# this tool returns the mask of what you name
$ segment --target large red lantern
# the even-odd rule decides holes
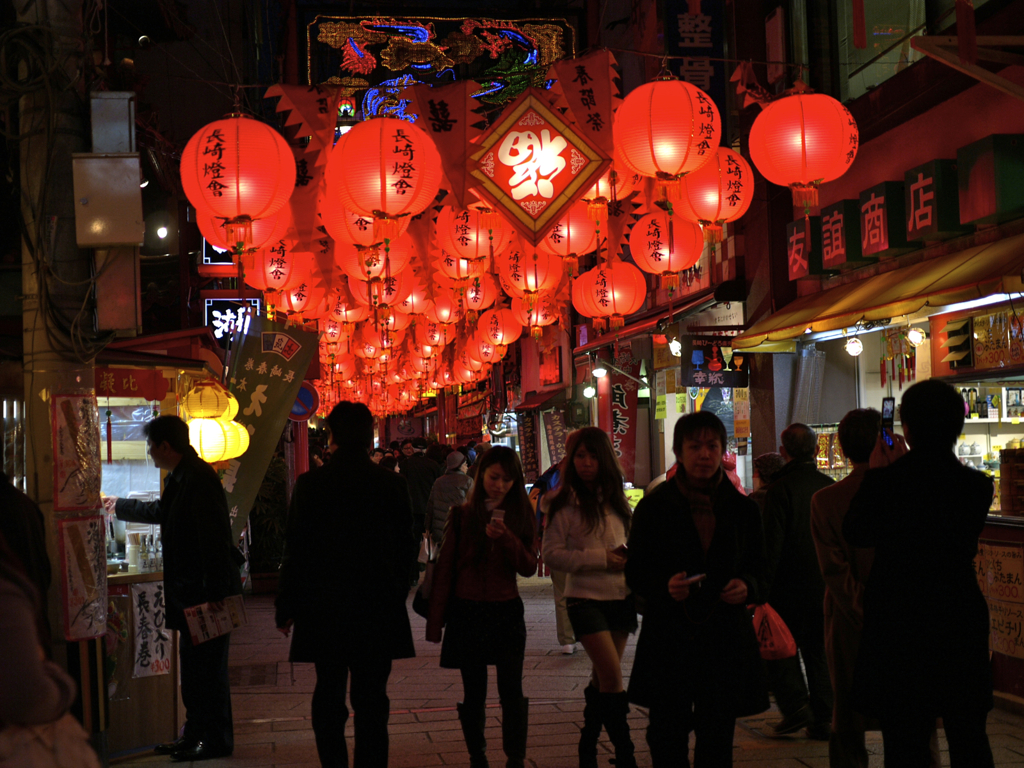
[[[644,84],[629,93],[617,110],[613,125],[613,139],[620,156],[629,168],[642,175],[656,178],[663,183],[668,191],[678,191],[678,179],[699,168],[709,161],[720,144],[721,120],[717,107],[708,95],[689,83],[675,79],[666,79]]]
[[[270,292],[287,290],[309,280],[311,276],[318,273],[315,257],[311,252],[294,250],[291,241],[281,240],[269,247],[242,256],[245,283],[262,291]]]
[[[329,318],[348,326],[346,333],[350,335],[352,324],[366,319],[369,313],[368,307],[358,301],[351,291],[345,278],[341,278],[329,299]]]
[[[441,324],[453,324],[458,322],[462,317],[464,311],[459,298],[454,293],[439,288],[435,292],[433,303],[426,311],[425,316],[434,322]]]
[[[511,302],[511,312],[522,326],[530,329],[532,339],[540,339],[543,327],[553,324],[559,319],[559,302],[551,294],[542,294],[531,305],[519,298],[513,298]]]
[[[563,269],[561,259],[548,253],[538,251],[533,253],[514,244],[496,258],[499,273],[503,279],[503,288],[512,291],[512,297],[525,297],[532,303],[532,296],[540,292],[554,290],[562,279]]]
[[[326,286],[318,280],[309,280],[281,293],[281,307],[286,311],[296,313],[303,319],[317,319],[327,314],[328,310]]]
[[[723,229],[721,224],[739,219],[749,208],[753,194],[753,172],[748,162],[738,153],[728,147],[719,147],[715,156],[701,168],[682,179],[680,200],[674,207],[674,211],[683,218],[700,224],[703,228],[704,241],[710,243],[721,242]]]
[[[538,250],[547,253],[561,257],[565,271],[573,275],[578,267],[578,257],[597,249],[598,245],[598,222],[589,212],[589,203],[581,201],[568,208],[566,212],[538,243]]]
[[[442,206],[435,225],[436,238],[439,246],[455,256],[472,261],[482,259],[501,252],[508,244],[513,228],[495,211],[482,211],[474,208],[462,209],[451,206]]]
[[[319,211],[321,220],[329,235],[338,242],[364,246],[374,245],[380,242],[380,238],[374,238],[373,217],[364,215],[350,211],[344,208],[336,197],[322,196],[319,201]],[[412,217],[403,217],[397,221],[400,234],[405,232]]]
[[[840,177],[848,170],[857,154],[859,139],[858,127],[850,112],[838,101],[824,94],[798,93],[767,104],[752,124],[749,141],[751,157],[758,170],[772,183],[791,187],[794,205],[805,209],[818,207],[818,185]]]
[[[625,316],[635,313],[641,308],[646,298],[647,286],[643,273],[633,265],[614,259],[603,266],[590,270],[593,274],[589,287],[590,294],[598,311],[598,320],[607,319],[612,330],[622,328],[625,323]]]
[[[420,213],[434,200],[440,187],[442,168],[439,154],[431,138],[420,128],[409,122],[397,118],[379,117],[357,124],[339,139],[330,155],[325,173],[327,195],[338,200],[343,207],[351,211],[374,219],[374,236],[381,240],[398,237],[400,229],[397,219]]]
[[[481,315],[478,325],[478,336],[495,345],[507,346],[519,339],[522,333],[522,326],[517,320],[512,312],[508,308],[500,309],[496,308],[489,310]]]
[[[293,153],[284,138],[271,126],[243,115],[235,115],[206,125],[191,137],[183,152],[180,167],[183,188],[190,202],[196,207],[226,221],[226,241],[248,247],[252,241],[252,221],[272,215],[285,206],[294,190],[296,178],[296,166]]]
[[[475,351],[478,359],[486,363],[494,363],[500,361],[504,356],[507,350],[506,345],[496,345],[490,342],[486,335],[480,336],[479,334],[471,339],[469,343],[475,345]]]
[[[642,217],[633,227],[629,237],[630,251],[636,263],[643,271],[661,276],[661,287],[673,291],[679,286],[678,274],[694,266],[700,259],[704,246],[701,228],[697,223],[684,220],[677,216],[670,216],[666,211],[658,210]]]
[[[438,347],[445,346],[456,338],[457,332],[454,325],[439,323],[428,318],[422,318],[416,321],[413,334],[415,342],[421,346]]]
[[[482,274],[487,270],[487,259],[470,260],[454,254],[443,248],[438,248],[431,258],[431,264],[443,275],[454,280],[462,280]]]
[[[500,290],[493,276],[485,273],[478,278],[470,281],[466,288],[464,300],[467,311],[479,313],[493,305],[500,295]]]

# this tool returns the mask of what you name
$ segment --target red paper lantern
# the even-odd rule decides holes
[[[437,322],[428,318],[418,319],[415,325],[413,334],[415,342],[421,346],[438,347],[445,346],[456,338],[457,332],[454,326]]]
[[[607,319],[612,330],[623,328],[625,316],[635,313],[641,308],[646,298],[647,286],[643,273],[633,265],[617,260],[613,260],[602,266],[589,271],[594,274],[589,287],[590,294],[598,311],[598,319]]]
[[[659,179],[669,191],[677,190],[679,179],[701,167],[710,160],[720,143],[721,121],[717,107],[708,95],[688,82],[668,78],[645,84],[629,92],[616,112],[613,125],[613,139],[620,156],[629,168],[642,175]]]
[[[415,252],[415,247],[410,235],[403,235],[385,245],[365,246],[342,244],[336,244],[335,253],[335,261],[348,276],[357,280],[366,281],[397,275],[405,269]]]
[[[432,305],[425,312],[426,317],[434,322],[442,324],[450,324],[457,323],[462,317],[464,311],[458,297],[445,290],[436,290]]]
[[[496,309],[489,310],[481,315],[477,329],[478,335],[481,339],[485,339],[494,345],[507,346],[520,338],[522,331],[522,326],[509,309]]]
[[[260,219],[252,220],[251,241],[245,249],[259,249],[270,243],[284,239],[292,222],[290,211],[284,210]],[[238,242],[228,243],[226,221],[210,214],[207,210],[196,208],[197,224],[202,235],[213,246],[224,251],[236,251]]]
[[[417,275],[413,275],[410,270],[410,274],[403,276],[403,279],[409,279],[412,284],[409,294],[397,305],[397,309],[409,315],[421,315],[426,311],[430,304],[429,294],[427,288],[422,279]]]
[[[489,274],[485,274],[470,281],[466,288],[464,300],[467,311],[481,312],[494,304],[500,294],[500,290],[493,276]]]
[[[284,291],[310,280],[313,275],[319,272],[314,255],[307,251],[296,251],[290,241],[281,240],[271,246],[242,256],[245,283],[264,292]]]
[[[329,299],[329,317],[338,322],[349,325],[366,319],[369,313],[368,307],[360,303],[352,293],[346,280],[342,278]]]
[[[523,327],[529,328],[534,339],[539,339],[542,332],[542,328],[557,322],[560,312],[559,302],[551,294],[541,294],[531,305],[519,298],[512,298],[510,310],[517,320]]]
[[[443,248],[438,248],[432,255],[430,264],[442,274],[449,278],[456,280],[463,280],[483,274],[487,268],[487,260],[483,259],[470,260],[456,255]]]
[[[586,254],[598,248],[598,232],[599,222],[589,213],[589,203],[581,200],[569,208],[538,244],[538,251],[555,255],[562,258],[564,269],[568,274],[575,274],[578,267],[578,256]]]
[[[486,335],[482,337],[478,334],[470,342],[475,345],[478,359],[486,363],[494,363],[500,361],[504,356],[507,350],[506,345],[496,345],[490,342]]]
[[[335,357],[334,364],[334,371],[337,376],[343,380],[349,380],[355,375],[356,369],[356,362],[355,357],[351,354],[344,354]]]
[[[368,282],[355,281],[350,286],[356,301],[369,307],[385,306],[390,307],[401,307],[405,300],[410,294],[417,279],[409,268],[388,276],[374,279]]]
[[[682,179],[680,200],[674,207],[674,212],[683,218],[700,224],[703,228],[704,241],[710,243],[722,242],[722,223],[734,221],[742,216],[748,209],[752,200],[754,183],[752,169],[740,154],[727,147],[719,147],[715,156],[706,165]]]
[[[281,306],[285,311],[297,313],[304,319],[316,319],[328,313],[327,298],[327,291],[322,282],[313,280],[299,284],[281,293]]]
[[[591,318],[598,317],[599,313],[598,307],[593,297],[592,286],[596,276],[594,269],[583,273],[572,283],[571,296],[572,303],[577,312],[586,317]]]
[[[508,244],[513,229],[498,213],[491,211],[482,211],[474,208],[462,209],[451,206],[443,206],[439,212],[435,227],[437,242],[440,247],[456,257],[472,261],[487,258],[502,251]]]
[[[518,242],[510,246],[506,251],[495,258],[499,273],[502,278],[503,289],[513,291],[510,295],[518,297],[528,296],[544,291],[553,291],[558,285],[563,275],[563,266],[560,258],[549,253],[540,251],[534,252],[520,247]]]
[[[694,266],[700,259],[704,246],[701,228],[697,223],[684,220],[677,216],[670,216],[666,211],[658,210],[642,217],[633,227],[629,236],[630,251],[636,263],[643,271],[661,276],[661,287],[673,291],[679,286],[678,273]]]
[[[643,177],[628,168],[615,151],[615,157],[612,165],[591,189],[581,198],[587,202],[587,210],[589,218],[602,224],[608,220],[608,203],[624,200],[643,182]]]
[[[351,211],[374,219],[374,237],[381,239],[396,238],[400,232],[396,219],[420,213],[435,199],[440,186],[442,171],[440,156],[432,140],[422,129],[404,120],[386,117],[379,117],[357,124],[339,139],[330,155],[325,172],[327,196],[338,200],[343,207]]]
[[[751,157],[758,170],[772,183],[791,187],[795,207],[814,208],[818,207],[818,189],[820,184],[840,177],[848,170],[857,154],[859,139],[858,127],[850,112],[838,101],[824,94],[798,93],[768,104],[752,124],[749,141]]]
[[[243,247],[249,247],[253,240],[252,221],[272,215],[285,206],[294,190],[296,175],[296,165],[292,151],[282,136],[269,125],[242,115],[237,115],[207,124],[189,140],[183,152],[180,167],[182,183],[186,196],[195,207],[227,221],[226,240],[230,243],[243,243]]]
[[[373,217],[364,215],[347,210],[340,203],[336,197],[322,196],[319,200],[319,210],[320,218],[329,235],[338,242],[364,246],[369,246],[381,242],[380,238],[374,238]],[[399,235],[407,230],[411,217],[406,216],[398,219]]]

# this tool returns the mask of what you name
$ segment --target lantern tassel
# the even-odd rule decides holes
[[[606,318],[601,317],[593,318],[593,325],[595,332],[599,334],[603,334],[607,329],[607,322]]]
[[[668,272],[663,274],[662,273],[660,280],[662,290],[663,289],[673,292],[679,288],[679,275],[675,272]]]
[[[589,220],[603,224],[608,221],[608,200],[603,197],[599,197],[592,200],[588,201],[587,212]]]
[[[535,325],[531,327],[531,336],[534,341],[538,341],[542,338],[543,332],[543,327]]]
[[[482,227],[490,231],[501,227],[502,222],[501,215],[498,211],[486,208],[481,208],[479,220]]]
[[[226,240],[229,244],[234,244],[236,248],[239,252],[251,247],[253,241],[252,220],[249,216],[239,216],[225,222]]]
[[[573,253],[563,257],[563,264],[565,272],[571,277],[576,275],[578,268],[579,261],[576,254]]]
[[[682,176],[671,175],[660,171],[657,176],[658,182],[661,187],[662,196],[664,200],[682,200]]]
[[[703,232],[703,241],[707,244],[717,244],[721,242],[723,238],[723,226],[709,221],[700,221]]]
[[[797,184],[791,184],[793,203],[794,207],[801,208],[807,213],[812,209],[819,208],[819,192],[817,183],[813,182],[807,185]]]
[[[108,406],[106,413],[106,435],[107,461],[108,465],[112,463],[112,428],[111,417],[112,413]]]
[[[625,323],[625,318],[620,315],[613,315],[610,319],[610,326],[611,330],[618,330],[624,327]]]
[[[392,217],[381,211],[374,211],[373,232],[373,236],[375,240],[390,240],[397,239],[400,234],[400,226],[397,217]]]

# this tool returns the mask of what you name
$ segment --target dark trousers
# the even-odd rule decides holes
[[[355,716],[354,729],[355,733],[354,764],[356,768],[387,768],[389,747],[388,728],[390,700],[387,695],[387,684],[392,664],[391,659],[367,655],[347,656],[339,650],[338,655],[315,663],[317,680],[312,699],[312,725],[320,761],[324,768],[348,768],[348,755],[344,732],[349,713],[345,703],[348,677],[351,672],[351,704]]]
[[[809,704],[814,724],[828,726],[832,720],[833,695],[824,644],[824,620],[821,602],[815,606],[792,607],[781,603],[772,605],[789,628],[798,648],[798,656],[787,659],[766,662],[771,690],[784,717],[788,717]],[[806,683],[800,664],[801,657],[806,675]]]
[[[689,751],[689,734],[694,731],[696,737],[693,764],[694,768],[730,768],[733,764],[733,742],[736,720],[698,702],[681,706],[674,702],[670,704],[655,704],[650,707],[646,739],[650,749],[653,768],[690,768]]]
[[[181,695],[186,711],[184,738],[191,742],[202,741],[216,749],[221,748],[233,749],[233,728],[228,667],[230,633],[193,646],[187,631],[179,634],[179,653],[181,665]]]
[[[496,665],[498,696],[502,703],[513,704],[523,698],[522,677],[524,661],[521,657]],[[469,711],[482,710],[486,703],[488,677],[487,666],[481,665],[460,668],[464,690],[464,707]]]
[[[929,768],[932,764],[932,751],[929,745],[935,730],[935,717],[906,711],[897,717],[881,719],[886,768]],[[986,731],[987,711],[970,712],[942,712],[942,718],[949,749],[950,768],[992,768],[994,761]]]

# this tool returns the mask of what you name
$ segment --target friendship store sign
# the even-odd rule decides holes
[[[531,87],[505,111],[504,117],[487,131],[480,140],[481,148],[471,156],[471,174],[480,184],[474,189],[482,198],[505,214],[528,243],[536,245],[574,203],[594,185],[611,164],[609,157],[598,149],[583,132],[578,132],[548,107],[546,92]],[[577,79],[593,80],[585,66],[578,66]]]

